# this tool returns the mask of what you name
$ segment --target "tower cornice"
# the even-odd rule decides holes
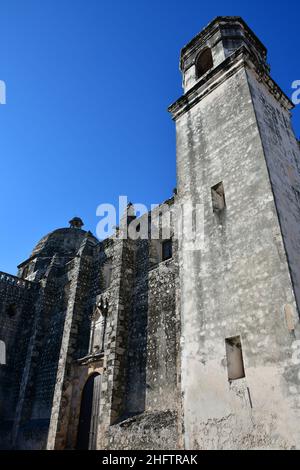
[[[194,47],[196,47],[202,42],[204,43],[211,37],[226,24],[237,23],[242,24],[243,28],[246,33],[266,55],[267,54],[267,50],[265,46],[255,34],[252,30],[242,18],[238,16],[218,16],[213,20],[199,33],[181,49],[181,67],[183,57],[190,54]]]
[[[221,63],[207,74],[201,79],[188,91],[181,97],[169,106],[168,110],[172,115],[173,120],[175,120],[198,103],[200,101],[219,86],[226,80],[243,68],[247,68],[253,70],[257,75],[259,81],[264,83],[271,94],[275,95],[280,104],[289,112],[294,106],[290,99],[287,96],[261,65],[256,58],[245,46],[242,46],[235,51]]]

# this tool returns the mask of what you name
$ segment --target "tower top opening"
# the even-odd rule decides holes
[[[180,66],[183,76],[183,87],[185,92],[192,88],[198,81],[207,75],[238,49],[244,46],[264,69],[268,70],[268,66],[266,62],[267,54],[267,49],[240,16],[219,16],[212,21],[181,50]]]

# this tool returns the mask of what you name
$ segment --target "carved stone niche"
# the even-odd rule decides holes
[[[94,355],[104,353],[105,339],[106,328],[107,322],[108,304],[107,300],[101,299],[99,303],[95,307],[92,317],[91,330],[90,342],[89,353],[90,355]]]

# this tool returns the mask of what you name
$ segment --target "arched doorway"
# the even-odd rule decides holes
[[[91,450],[96,449],[96,444],[97,430],[99,411],[101,384],[101,374],[95,373],[89,377],[84,387],[82,394],[78,428],[76,449],[87,450]]]

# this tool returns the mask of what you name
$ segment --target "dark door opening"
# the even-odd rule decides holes
[[[79,421],[77,438],[76,449],[85,450],[91,450],[96,449],[97,426],[98,424],[99,409],[101,385],[101,375],[97,374],[94,374],[90,376],[85,385],[82,394]]]

